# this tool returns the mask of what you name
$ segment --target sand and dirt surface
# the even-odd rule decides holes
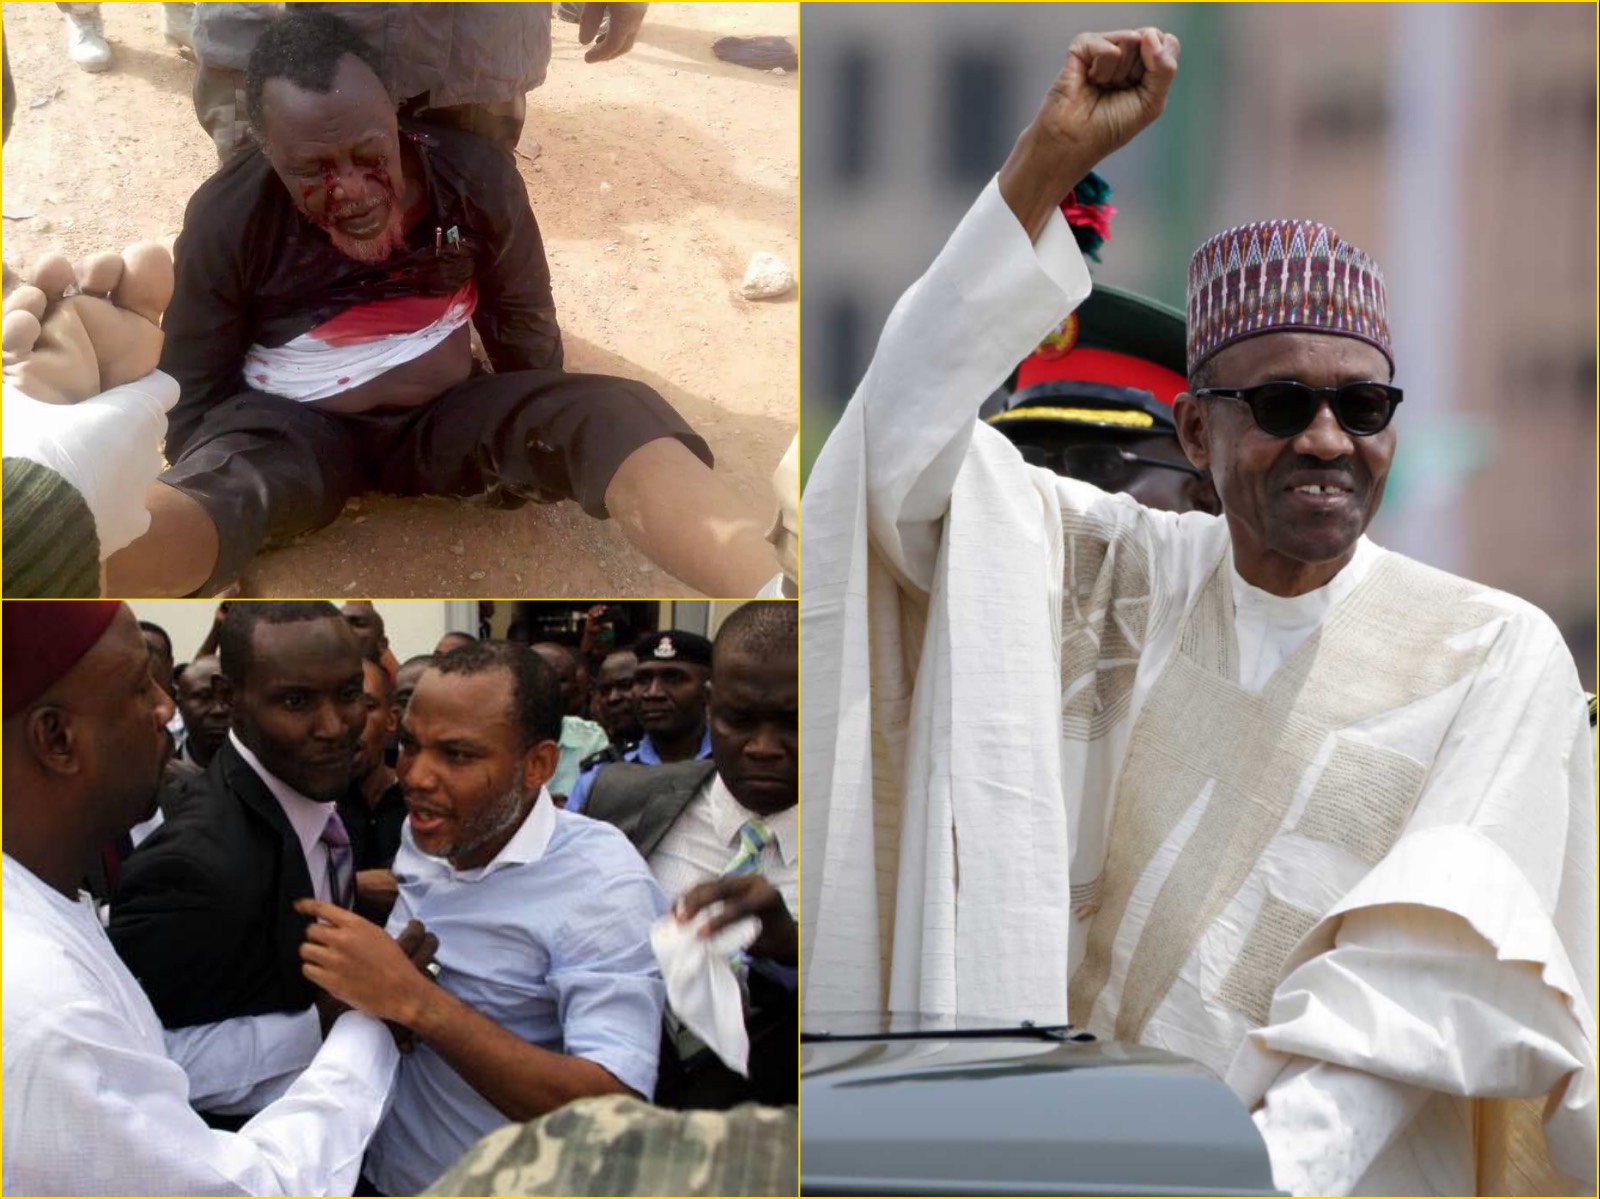
[[[545,240],[570,369],[627,375],[655,386],[711,442],[721,472],[765,519],[775,510],[769,479],[797,426],[798,296],[752,303],[738,294],[751,255],[767,250],[798,268],[798,75],[758,71],[718,61],[710,46],[726,35],[799,35],[796,4],[652,4],[634,50],[611,64],[585,64],[575,25],[554,21],[554,52],[546,84],[531,94],[518,162]],[[194,68],[165,44],[155,3],[105,4],[102,17],[117,60],[108,74],[86,75],[66,60],[62,18],[51,3],[4,3],[4,37],[19,98],[15,123],[4,149],[4,258],[15,271],[51,248],[76,256],[178,232],[189,196],[215,167],[215,153],[194,115],[190,92]],[[246,595],[479,596],[665,596],[694,594],[633,549],[610,522],[595,522],[571,503],[495,511],[464,499],[367,496],[351,503],[334,525],[257,556],[240,581]]]

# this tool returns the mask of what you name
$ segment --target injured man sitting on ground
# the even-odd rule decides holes
[[[670,573],[710,595],[754,595],[773,575],[768,513],[746,509],[713,471],[709,446],[652,388],[629,379],[566,372],[545,254],[523,181],[503,148],[470,134],[398,121],[365,42],[335,16],[292,13],[269,26],[252,53],[246,83],[249,114],[263,149],[236,156],[195,192],[176,249],[176,288],[165,316],[161,367],[181,385],[164,446],[169,467],[149,492],[150,530],[106,561],[110,594],[211,594],[231,584],[260,547],[331,523],[348,499],[369,489],[398,494],[486,495],[498,506],[572,498],[595,518],[615,517],[632,543]],[[478,330],[492,373],[474,361],[469,324]]]

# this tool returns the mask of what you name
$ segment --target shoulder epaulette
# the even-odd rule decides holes
[[[579,771],[586,771],[600,765],[623,761],[622,756],[613,746],[608,746],[603,749],[581,760],[579,764]]]

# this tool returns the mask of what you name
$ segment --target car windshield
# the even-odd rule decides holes
[[[1051,1040],[1068,1040],[1090,1036],[1066,1024],[1039,1024],[1026,1020],[1009,1021],[970,1016],[955,1016],[916,1012],[807,1012],[801,1035],[802,1042],[899,1039],[943,1039],[966,1037],[1034,1037]]]

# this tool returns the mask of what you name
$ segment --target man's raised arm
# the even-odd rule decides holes
[[[1160,115],[1177,71],[1178,40],[1155,29],[1077,36],[1034,121],[1020,135],[999,175],[973,206],[932,266],[901,298],[886,324],[873,361],[853,400],[861,423],[870,533],[879,550],[907,580],[926,590],[931,578],[941,521],[971,437],[978,407],[1045,334],[1089,294],[1089,276],[1059,207],[1074,187],[1102,158],[1124,145]]]

